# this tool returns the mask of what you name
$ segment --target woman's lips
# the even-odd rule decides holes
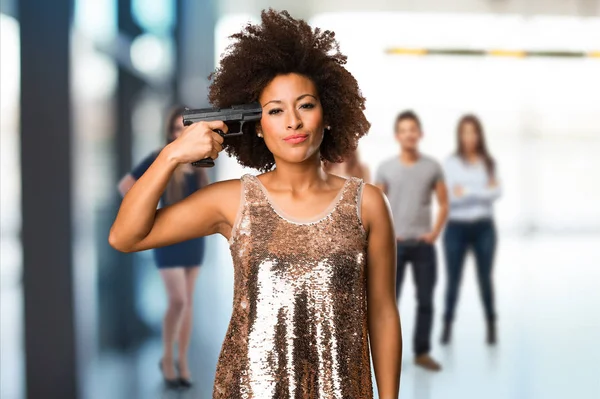
[[[284,139],[287,143],[294,144],[300,143],[304,141],[308,138],[308,135],[304,134],[298,134],[296,135],[292,135],[285,138]]]

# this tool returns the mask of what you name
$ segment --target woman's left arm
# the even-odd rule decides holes
[[[489,178],[486,185],[482,187],[478,187],[471,190],[467,189],[464,193],[465,197],[486,201],[494,201],[501,197],[502,191],[500,183],[497,174],[493,177]]]
[[[391,213],[389,204],[383,192],[377,187],[367,184],[364,188],[362,207],[363,222],[368,232],[367,266],[368,280],[367,291],[368,325],[375,375],[380,399],[398,399],[402,352],[402,340],[400,319],[396,303],[395,283],[396,269],[396,243]]]
[[[490,201],[494,201],[501,197],[502,193],[501,187],[499,183],[495,177],[488,182],[488,185],[477,190],[473,190],[473,192],[467,192],[466,195],[469,195],[480,200]]]

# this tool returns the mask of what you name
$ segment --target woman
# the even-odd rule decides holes
[[[192,386],[187,353],[189,347],[192,327],[192,306],[195,283],[199,272],[199,266],[202,262],[204,251],[204,238],[195,238],[187,241],[154,249],[154,256],[168,295],[168,306],[163,323],[163,356],[160,362],[160,368],[167,386],[172,388]],[[161,197],[163,206],[175,204],[208,184],[207,172],[201,168],[195,168],[188,164],[180,164],[173,172]],[[147,157],[120,181],[118,188],[122,195],[126,195],[136,182],[140,179],[159,156],[159,152],[154,152]],[[172,109],[167,119],[166,132],[166,145],[173,143],[181,134],[184,128],[182,118],[183,106]],[[177,364],[174,360],[174,345],[177,340],[178,353]]]
[[[493,218],[493,203],[500,195],[496,164],[487,149],[482,125],[475,115],[465,115],[459,122],[457,130],[457,152],[446,161],[444,168],[450,195],[449,221],[444,234],[444,244],[447,272],[446,305],[442,338],[443,345],[449,343],[464,262],[466,253],[470,250],[474,252],[477,269],[478,281],[487,324],[487,342],[492,345],[496,343],[495,311],[492,278],[492,267],[497,238]]]
[[[343,162],[335,163],[324,161],[323,166],[324,170],[328,173],[343,177],[356,177],[362,179],[366,183],[370,183],[370,172],[366,164],[361,163],[358,150],[357,149],[350,154]]]
[[[395,301],[395,242],[390,214],[383,192],[355,178],[345,179],[323,172],[320,160],[338,161],[353,151],[370,126],[363,113],[364,100],[352,75],[343,66],[347,58],[340,53],[332,31],[313,30],[305,21],[293,19],[287,12],[263,11],[261,25],[250,25],[232,37],[235,41],[223,57],[210,85],[209,99],[217,108],[256,101],[263,107],[262,119],[239,136],[224,139],[212,129],[228,130],[223,122],[200,122],[185,128],[180,138],[166,147],[124,199],[108,239],[113,247],[125,252],[137,251],[217,233],[229,240],[235,270],[232,318],[221,349],[213,391],[213,398],[372,398],[369,342],[380,398],[398,398],[401,351],[400,321]],[[215,159],[223,148],[242,165],[265,173],[212,184],[179,203],[156,211],[156,204],[175,167],[208,157]]]

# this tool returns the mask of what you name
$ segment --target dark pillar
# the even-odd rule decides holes
[[[182,64],[181,60],[185,57],[185,50],[182,45],[183,34],[184,32],[182,22],[185,18],[185,0],[174,0],[174,4],[176,12],[175,24],[173,34],[173,40],[175,51],[175,61],[171,86],[173,102],[176,104],[183,104],[182,97],[180,91],[180,85],[182,77]]]
[[[117,115],[117,134],[116,138],[117,152],[117,173],[119,177],[130,171],[132,160],[132,114],[133,104],[138,93],[143,88],[144,83],[124,68],[119,66],[118,78],[117,105],[116,111]],[[131,0],[118,0],[118,26],[119,32],[133,39],[142,33],[142,31],[133,19],[131,12]]]
[[[214,56],[215,48],[215,27],[217,20],[214,0],[204,0],[200,1],[188,0],[179,0],[180,7],[177,37],[177,79],[178,91],[181,101],[193,107],[208,107],[207,96],[208,76],[214,69],[215,60]]]
[[[0,12],[3,14],[8,15],[13,17],[17,17],[16,6],[16,0],[4,0],[0,2]]]
[[[121,199],[116,189],[118,180],[132,169],[132,112],[137,96],[146,84],[120,64],[118,74],[118,85],[115,104],[116,128],[114,146],[116,166],[114,180],[115,195],[113,204],[100,217],[99,234],[99,293],[100,343],[101,349],[113,349],[124,351],[134,348],[148,336],[150,330],[139,318],[135,305],[135,277],[133,265],[133,255],[119,253],[109,246],[107,240],[109,230],[120,205]],[[119,32],[132,40],[142,32],[133,19],[131,12],[131,0],[118,0],[118,26]]]
[[[176,74],[174,81],[176,98],[181,103],[193,108],[210,107],[207,97],[209,84],[208,75],[215,70],[215,28],[217,20],[216,0],[178,0],[178,20],[176,34],[177,63]],[[214,181],[216,167],[209,170],[210,179]]]
[[[72,0],[19,0],[21,67],[21,162],[22,184],[22,232],[26,374],[26,389],[28,399],[55,398],[68,399],[77,397],[77,386],[72,275],[71,164],[71,138],[69,82],[70,68],[69,40],[72,8]]]

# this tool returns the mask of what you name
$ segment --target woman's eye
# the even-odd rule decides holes
[[[305,103],[307,104],[303,104],[302,103],[301,108],[307,109],[311,109],[314,108],[315,105],[311,103]]]
[[[280,109],[273,109],[268,112],[269,115],[274,115],[279,113],[283,111]]]

